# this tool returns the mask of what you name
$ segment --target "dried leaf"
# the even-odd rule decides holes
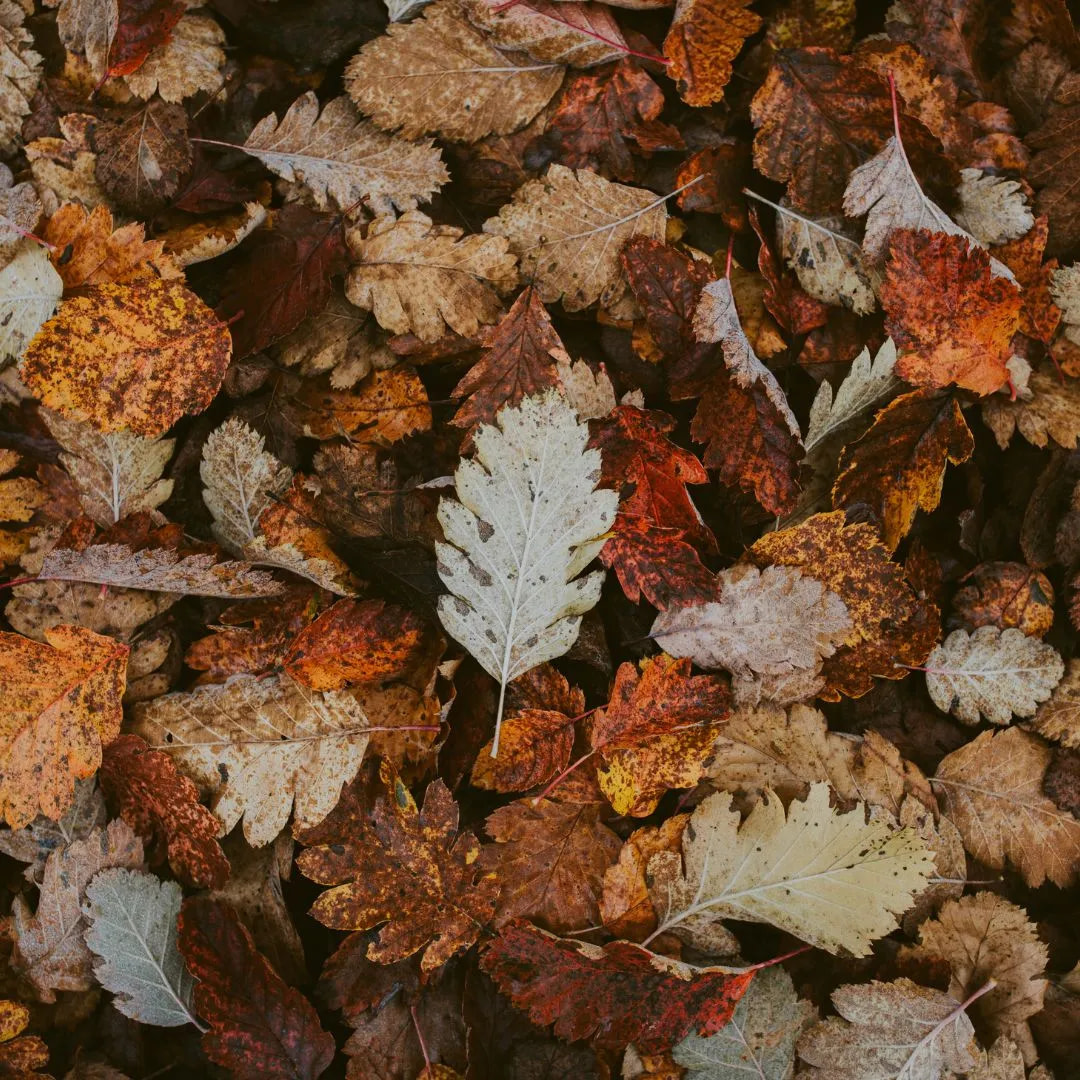
[[[13,257],[0,268],[0,361],[5,363],[8,358],[21,358],[27,346],[55,310],[63,291],[63,281],[52,266],[46,250],[30,239],[22,239]]]
[[[961,173],[961,183],[957,192],[960,202],[956,217],[958,224],[979,243],[985,246],[998,245],[1023,237],[1034,225],[1034,216],[1027,204],[1019,181],[984,173],[976,169],[964,169]]]
[[[0,5],[0,150],[6,157],[16,149],[23,119],[32,109],[31,101],[42,77],[42,57],[30,47],[34,44],[33,35],[23,25],[26,13],[12,0],[4,0]]]
[[[680,95],[688,105],[705,106],[723,100],[724,90],[732,75],[732,64],[747,38],[758,30],[762,22],[760,15],[746,10],[749,0],[677,0],[673,20],[664,43],[664,54],[669,63],[668,74],[677,81]]]
[[[1045,738],[1052,740],[1072,749],[1080,748],[1080,676],[1080,660],[1070,659],[1066,665],[1063,677],[1054,690],[1050,698],[1039,706],[1031,723],[1032,728]]]
[[[137,70],[125,75],[125,85],[137,98],[150,99],[156,93],[165,102],[176,103],[202,92],[213,94],[221,89],[224,82],[223,68],[227,58],[222,46],[225,42],[225,34],[215,20],[205,15],[185,14],[175,26],[165,42],[154,48]]]
[[[971,629],[991,624],[1003,630],[1014,626],[1032,637],[1043,638],[1051,629],[1054,619],[1054,590],[1046,576],[1023,563],[1007,562],[982,563],[960,580],[964,584],[952,598],[954,615]]]
[[[1029,384],[1031,395],[1029,399],[1019,398],[1013,402],[1007,395],[995,394],[982,403],[983,422],[989,427],[1001,449],[1007,449],[1016,430],[1032,445],[1045,449],[1052,439],[1056,444],[1067,449],[1075,448],[1080,437],[1080,398],[1075,391],[1075,384],[1061,379],[1050,369],[1043,367],[1032,371]]]

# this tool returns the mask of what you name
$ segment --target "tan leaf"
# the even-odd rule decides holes
[[[1064,888],[1080,874],[1080,822],[1043,793],[1043,779],[1052,758],[1051,748],[1039,738],[1015,727],[999,732],[987,731],[947,756],[940,762],[934,781],[943,811],[959,829],[969,853],[987,866],[1000,871],[1007,862],[1016,867],[1028,884],[1036,888],[1047,879]]]
[[[387,131],[400,128],[408,139],[435,132],[453,141],[472,142],[488,134],[508,134],[525,125],[545,106],[561,84],[564,69],[560,64],[538,63],[524,56],[501,52],[461,14],[453,0],[437,0],[415,22],[391,24],[386,33],[365,45],[349,64],[345,73],[345,89],[359,108]]]
[[[160,238],[165,249],[174,259],[178,266],[184,267],[215,258],[233,249],[267,220],[268,210],[259,202],[248,202],[239,210],[229,211],[221,214],[201,216],[190,224],[164,232]]]
[[[727,792],[710,796],[695,810],[683,839],[683,856],[668,852],[657,853],[649,861],[650,894],[661,921],[656,933],[669,931],[706,950],[714,922],[723,918],[769,923],[827,951],[869,955],[873,941],[889,933],[933,873],[934,859],[923,840],[910,829],[894,830],[879,819],[867,823],[864,803],[844,814],[831,810],[828,784],[812,784],[806,800],[793,802],[785,816],[784,806],[774,793],[767,793],[742,824]]]
[[[0,0],[0,152],[7,156],[15,150],[21,131],[23,117],[31,112],[31,100],[42,77],[42,57],[30,47],[34,44],[33,36],[23,25],[26,13],[12,0]]]
[[[1069,659],[1062,679],[1054,690],[1050,698],[1040,705],[1031,723],[1031,727],[1044,737],[1073,749],[1080,748],[1080,659]]]
[[[1058,445],[1066,449],[1074,449],[1080,436],[1080,390],[1074,382],[1060,379],[1051,366],[1043,365],[1032,371],[1029,383],[1031,394],[1029,398],[1018,397],[1014,402],[1007,394],[994,394],[982,402],[982,416],[1001,449],[1006,449],[1017,429],[1028,442],[1037,447],[1046,447],[1051,439]]]
[[[927,689],[935,705],[944,712],[950,711],[965,724],[977,725],[981,717],[997,724],[1008,724],[1013,716],[1028,717],[1034,715],[1037,705],[1048,698],[1064,673],[1064,663],[1056,650],[1016,628],[1003,630],[987,624],[970,633],[957,629],[932,651],[926,662]]]
[[[318,98],[312,90],[298,98],[280,120],[272,113],[257,123],[242,148],[284,179],[300,183],[310,192],[319,209],[326,210],[331,201],[344,211],[362,199],[377,215],[415,209],[418,202],[428,202],[450,178],[438,148],[429,140],[414,142],[382,132],[374,123],[359,116],[350,98],[343,96],[328,101],[320,115]]]
[[[1050,291],[1054,302],[1061,310],[1065,336],[1075,344],[1080,345],[1080,265],[1073,265],[1052,270],[1051,277]]]
[[[967,1074],[965,1080],[1025,1080],[1026,1074],[1023,1055],[1017,1045],[1009,1039],[1003,1036],[996,1040],[989,1050],[980,1052],[977,1066]],[[1038,1074],[1040,1069],[1036,1068],[1030,1075],[1031,1080],[1051,1080],[1049,1074],[1044,1072],[1042,1078]]]
[[[447,225],[436,225],[420,211],[410,210],[399,218],[378,218],[363,230],[353,228],[347,235],[354,263],[345,283],[349,301],[360,309],[372,311],[379,325],[397,334],[414,333],[423,341],[437,341],[448,329],[465,337],[476,337],[481,324],[495,323],[503,311],[496,292],[511,289],[517,280],[514,255],[509,253],[507,240],[477,235],[464,236],[461,229]]]
[[[966,1073],[976,1064],[977,1042],[963,1003],[947,994],[920,986],[905,978],[888,983],[875,981],[867,984],[842,986],[832,993],[832,1002],[840,1016],[831,1017],[807,1031],[798,1041],[797,1055],[812,1068],[800,1073],[800,1077],[833,1080],[941,1080],[943,1074]]]
[[[177,103],[202,91],[212,94],[222,86],[224,79],[222,70],[226,57],[222,46],[225,42],[225,34],[214,19],[205,15],[185,14],[175,26],[165,43],[157,46],[135,72],[125,76],[124,81],[133,94],[142,99],[150,99],[155,92],[166,102]]]
[[[46,136],[28,142],[24,149],[38,193],[47,212],[53,212],[65,201],[78,201],[88,206],[98,205],[107,199],[96,177],[97,155],[90,140],[96,124],[96,117],[83,113],[70,113],[58,118],[61,137]]]
[[[41,202],[31,183],[23,181],[15,185],[12,171],[5,165],[0,165],[0,262],[7,263],[21,244],[26,232],[34,230],[42,214]]]
[[[510,250],[520,256],[522,277],[532,279],[543,303],[561,301],[566,311],[579,311],[597,302],[609,310],[627,295],[628,287],[619,262],[619,253],[628,240],[639,235],[662,241],[667,219],[664,201],[648,191],[610,182],[587,169],[574,170],[552,163],[543,179],[528,181],[514,193],[514,199],[484,224],[484,232],[509,238]]]
[[[264,679],[235,675],[226,683],[199,687],[188,693],[170,694],[136,706],[132,729],[155,748],[170,751],[180,769],[193,779],[203,793],[213,795],[212,807],[225,835],[243,818],[244,836],[253,847],[268,844],[286,827],[292,810],[298,829],[316,826],[336,804],[341,787],[356,775],[368,745],[369,721],[355,699],[347,693],[321,693],[309,690],[282,675]]]
[[[117,0],[47,0],[47,6],[59,8],[56,22],[61,42],[68,48],[85,56],[94,78],[99,79],[105,74],[108,64],[108,52],[117,30],[119,16]]]
[[[1043,977],[1049,954],[1024,909],[993,893],[979,892],[945,904],[936,918],[924,922],[919,929],[919,946],[901,949],[899,960],[920,963],[943,962],[952,973],[948,993],[959,999],[967,998],[991,979],[997,984],[970,1007],[980,1027],[996,1036],[1006,1032],[1042,1009],[1047,982]]]
[[[957,190],[960,206],[956,214],[957,223],[984,246],[999,245],[1024,236],[1034,225],[1034,214],[1026,202],[1020,181],[985,173],[977,169],[966,168],[961,171],[961,182]]]
[[[108,867],[139,868],[143,861],[142,842],[125,822],[116,819],[103,828],[95,828],[85,839],[75,840],[51,854],[46,862],[36,913],[32,914],[25,899],[17,896],[13,913],[16,945],[12,963],[32,982],[42,1001],[55,1001],[55,990],[87,990],[94,986],[92,955],[82,938],[86,925],[82,910],[86,887],[95,874]]]
[[[50,262],[47,252],[33,240],[23,239],[12,258],[0,270],[0,367],[10,358],[21,358],[27,345],[56,308],[63,291],[63,282]]]

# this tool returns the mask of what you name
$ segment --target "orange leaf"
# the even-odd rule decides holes
[[[732,75],[732,63],[748,37],[755,33],[762,24],[760,16],[747,10],[750,0],[680,0],[676,7],[675,16],[664,42],[664,54],[669,61],[668,74],[677,81],[680,95],[688,105],[705,106],[722,100],[725,88]]]

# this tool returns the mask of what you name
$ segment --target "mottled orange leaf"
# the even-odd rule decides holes
[[[30,1022],[30,1011],[25,1005],[11,1000],[0,1000],[0,1074],[17,1078],[27,1078],[38,1074],[34,1071],[48,1065],[49,1051],[45,1042],[35,1035],[19,1036]]]
[[[879,295],[886,315],[886,328],[897,345],[896,373],[917,386],[938,387],[954,384],[985,396],[1000,388],[1009,379],[1006,364],[1012,354],[1010,344],[1019,324],[1022,303],[1019,288],[1006,278],[992,276],[988,252],[969,243],[964,237],[920,230],[898,229],[890,236],[886,280]]]
[[[981,564],[961,579],[962,585],[953,598],[953,612],[969,630],[988,625],[1004,629],[1016,627],[1029,636],[1044,637],[1052,627],[1054,616],[1054,590],[1048,578],[1042,573],[1022,563],[993,561]]]
[[[206,305],[180,281],[153,280],[124,285],[105,284],[88,287],[79,295],[63,302],[57,315],[45,323],[24,353],[20,370],[23,380],[42,403],[69,418],[88,422],[103,434],[128,429],[147,438],[160,435],[185,414],[200,412],[208,406],[221,384],[231,356],[229,331]]]
[[[1023,237],[993,248],[993,255],[1013,272],[1022,290],[1022,305],[1019,328],[1021,332],[1047,345],[1052,342],[1062,319],[1062,312],[1055,303],[1051,291],[1052,271],[1058,267],[1057,259],[1042,262],[1049,235],[1048,219],[1042,215]]]
[[[664,43],[664,55],[669,61],[668,74],[677,81],[679,92],[686,103],[695,106],[705,106],[722,100],[725,88],[732,75],[732,64],[747,38],[758,30],[763,20],[755,13],[748,10],[750,0],[679,0],[672,23]]]

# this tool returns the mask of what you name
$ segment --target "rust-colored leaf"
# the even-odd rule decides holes
[[[678,0],[673,20],[664,43],[664,54],[669,62],[668,72],[677,82],[680,94],[686,103],[693,106],[706,106],[722,100],[725,88],[732,75],[732,64],[747,38],[758,30],[763,20],[755,13],[748,10],[749,0]]]
[[[1048,578],[1042,573],[1022,563],[1012,562],[987,562],[978,566],[962,579],[963,587],[953,596],[953,611],[968,629],[974,630],[981,626],[995,626],[1003,630],[1012,627],[1020,629],[1028,636],[1043,637],[1050,631],[1054,618],[1054,590]]]
[[[154,49],[165,44],[170,38],[172,30],[188,8],[184,0],[119,0],[117,29],[108,53],[108,76],[113,77],[127,75],[136,71]]]

